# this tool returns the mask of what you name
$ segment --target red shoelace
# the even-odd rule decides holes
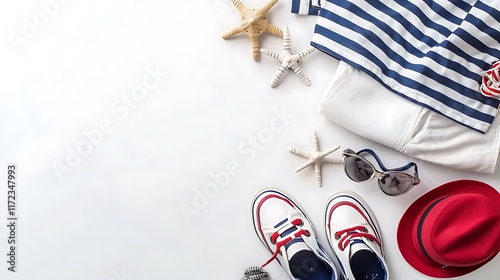
[[[368,233],[368,231],[366,227],[362,226],[353,226],[355,227],[348,228],[335,232],[334,236],[336,240],[340,240],[338,246],[340,250],[344,251],[347,246],[349,245],[350,241],[354,239],[355,238],[365,237],[381,246],[381,244],[379,240],[373,235]]]
[[[295,238],[299,237],[303,235],[310,236],[309,231],[301,228],[303,221],[299,218],[298,218],[290,222],[282,225],[274,232],[270,238],[271,243],[276,245],[275,251],[269,260],[260,267],[264,267],[275,259],[280,252],[281,248]],[[277,241],[281,234],[293,228],[295,227],[294,231],[289,233],[283,240]]]

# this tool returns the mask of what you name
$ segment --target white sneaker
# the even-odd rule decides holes
[[[264,189],[257,193],[252,202],[252,213],[254,228],[259,238],[266,248],[271,252],[272,256],[262,267],[276,259],[283,268],[290,279],[326,280],[339,280],[344,279],[343,274],[338,272],[334,263],[328,256],[324,249],[318,242],[315,231],[311,222],[303,211],[290,197],[282,191],[277,189]]]
[[[325,206],[325,230],[330,246],[337,256],[349,280],[389,280],[389,273],[385,259],[383,249],[382,238],[378,224],[374,215],[365,201],[355,193],[347,191],[343,191],[332,194],[327,200]]]

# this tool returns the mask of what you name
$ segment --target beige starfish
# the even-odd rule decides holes
[[[338,145],[332,147],[323,152],[320,151],[319,148],[318,138],[316,132],[313,132],[313,138],[314,150],[310,152],[305,152],[299,149],[289,147],[288,151],[294,154],[304,157],[309,160],[296,169],[295,172],[298,172],[302,170],[311,165],[314,165],[316,177],[316,180],[319,188],[322,186],[321,167],[322,163],[330,163],[339,164],[344,162],[342,158],[338,159],[327,157],[327,156],[340,148],[340,146]]]
[[[238,10],[241,16],[241,21],[240,25],[230,30],[222,35],[223,40],[243,32],[248,36],[251,42],[253,58],[257,62],[260,58],[259,36],[263,33],[269,33],[279,37],[283,37],[283,31],[277,27],[270,24],[266,18],[266,14],[279,0],[271,0],[261,9],[247,9],[240,0],[230,0]]]
[[[283,29],[283,47],[284,49],[282,54],[279,54],[273,51],[267,49],[261,48],[260,52],[269,56],[277,60],[281,63],[280,67],[271,82],[271,87],[276,87],[287,72],[287,70],[293,70],[299,78],[305,85],[310,86],[311,84],[310,80],[306,76],[298,64],[303,58],[315,51],[315,47],[310,47],[305,50],[301,52],[296,54],[292,54],[291,49],[289,28],[285,25]]]

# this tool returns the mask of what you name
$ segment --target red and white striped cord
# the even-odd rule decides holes
[[[500,96],[500,61],[496,61],[489,70],[483,72],[482,75],[482,82],[480,87],[480,91],[484,96],[491,97],[495,97]]]

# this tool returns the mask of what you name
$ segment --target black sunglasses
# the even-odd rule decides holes
[[[397,168],[389,169],[385,167],[378,156],[371,149],[364,149],[358,152],[357,153],[350,149],[346,149],[343,153],[344,161],[344,169],[348,177],[355,182],[362,182],[370,180],[377,176],[379,188],[386,194],[393,196],[401,195],[407,192],[415,185],[419,184],[418,171],[417,165],[413,162],[411,162],[404,166]],[[359,154],[367,153],[373,156],[383,171],[383,172],[377,170],[372,163]],[[413,166],[415,171],[413,176],[403,171],[410,169]]]

